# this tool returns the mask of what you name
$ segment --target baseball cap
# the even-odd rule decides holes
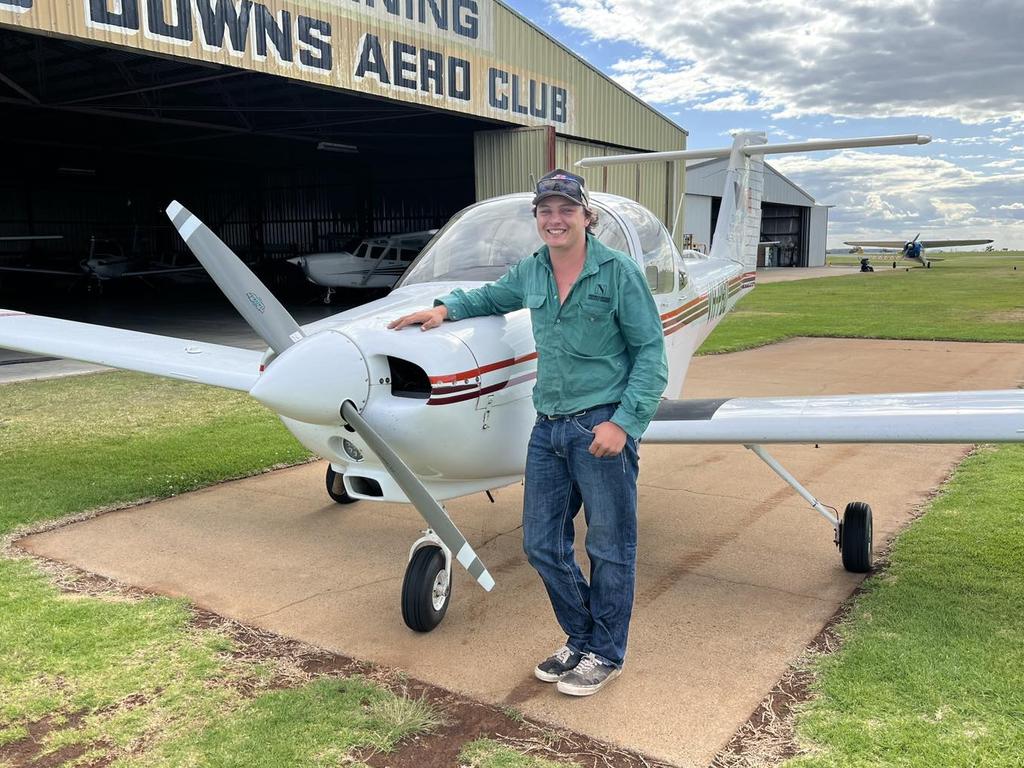
[[[583,178],[561,169],[556,169],[543,176],[537,183],[535,196],[531,204],[535,206],[544,199],[550,196],[561,196],[589,210],[590,206],[589,199],[584,186],[585,182]]]

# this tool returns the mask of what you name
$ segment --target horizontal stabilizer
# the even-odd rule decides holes
[[[643,437],[645,443],[715,444],[810,443],[935,443],[1024,442],[1024,390],[1011,390],[855,395],[818,397],[738,398],[663,401]]]
[[[30,353],[49,355],[248,392],[259,377],[262,353],[257,351],[63,320],[0,309],[0,347]]]

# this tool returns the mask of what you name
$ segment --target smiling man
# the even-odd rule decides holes
[[[637,531],[636,513],[638,461],[637,444],[654,413],[668,380],[664,341],[658,310],[640,267],[628,255],[606,247],[592,235],[596,219],[581,177],[558,169],[540,179],[533,202],[537,228],[545,246],[516,264],[498,281],[470,291],[457,290],[435,301],[435,307],[399,318],[388,326],[395,329],[418,323],[424,331],[448,321],[530,308],[539,369],[533,399],[538,415],[529,444],[526,467],[523,520],[525,553],[545,584],[556,618],[568,638],[562,646],[533,670],[538,680],[557,683],[558,691],[579,697],[595,693],[619,674],[624,662],[634,593]],[[574,556],[574,519],[582,506],[587,524],[586,547],[590,562],[590,579],[585,578]]]

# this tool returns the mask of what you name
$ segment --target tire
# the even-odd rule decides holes
[[[439,625],[445,615],[450,601],[452,586],[445,569],[445,557],[440,547],[429,545],[421,548],[415,552],[406,569],[402,590],[402,612],[404,621],[409,628],[418,632],[429,632]]]
[[[872,545],[873,530],[872,525],[872,514],[870,506],[864,502],[851,502],[846,506],[840,531],[840,548],[844,570],[855,573],[866,573],[871,570],[873,550]]]
[[[334,471],[332,467],[328,465],[325,481],[327,492],[331,499],[340,504],[349,504],[359,500],[351,496],[345,491],[343,480],[343,475]]]

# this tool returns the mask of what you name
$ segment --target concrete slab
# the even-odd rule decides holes
[[[405,670],[412,676],[685,766],[705,766],[861,580],[843,571],[827,524],[765,466],[741,447],[644,446],[641,451],[640,558],[635,612],[626,671],[608,690],[591,699],[571,700],[532,678],[532,665],[562,642],[541,584],[521,554],[520,486],[498,490],[492,505],[483,496],[457,500],[448,507],[494,575],[498,585],[489,596],[458,570],[449,615],[435,632],[420,636],[404,628],[398,597],[408,548],[423,525],[411,507],[386,504],[333,505],[323,492],[324,464],[307,465],[116,513],[26,539],[27,550],[162,593],[184,595],[217,612],[336,651]],[[696,359],[685,392],[692,397],[1003,388],[1024,382],[1024,345],[802,339],[747,352]],[[822,500],[841,509],[850,500],[867,500],[874,506],[877,549],[885,545],[967,450],[960,446],[784,446],[772,452]]]

